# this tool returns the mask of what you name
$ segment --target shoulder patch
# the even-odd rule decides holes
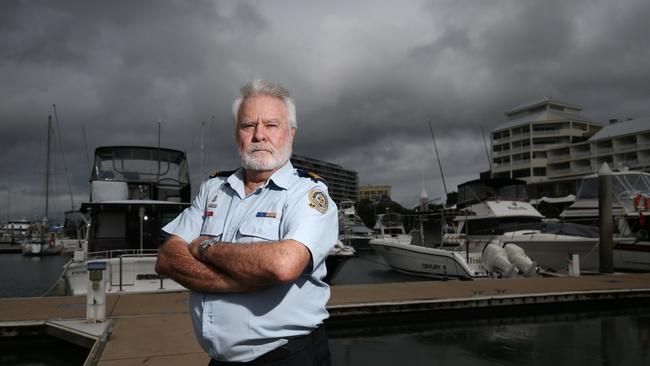
[[[217,177],[226,177],[232,175],[237,170],[232,170],[228,171],[216,171],[211,174],[210,173],[209,179],[211,179]]]
[[[321,177],[315,173],[305,170],[306,169],[297,168],[296,171],[299,177],[304,178],[309,178],[311,179],[315,182],[321,182],[325,184],[327,187],[327,182]]]
[[[328,208],[328,199],[325,193],[321,190],[317,188],[312,188],[308,193],[308,202],[309,200],[308,206],[315,209],[322,214],[326,213]]]

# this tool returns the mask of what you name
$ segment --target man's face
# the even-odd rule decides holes
[[[236,133],[239,153],[243,167],[248,170],[259,171],[265,171],[276,170],[286,163],[290,159],[293,138],[296,129],[289,127],[287,110],[281,99],[266,95],[257,95],[245,98],[240,107],[238,124]]]

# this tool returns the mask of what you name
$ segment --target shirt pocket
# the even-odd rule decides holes
[[[201,236],[209,236],[216,237],[217,240],[220,240],[224,230],[225,218],[221,216],[208,216],[204,218],[204,219],[201,231]]]
[[[276,241],[280,239],[280,231],[279,233],[280,220],[276,218],[262,217],[253,217],[252,219],[248,220],[241,225],[239,229],[239,236],[243,238],[251,238],[261,239],[264,241]]]

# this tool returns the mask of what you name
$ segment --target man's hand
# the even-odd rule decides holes
[[[189,247],[188,247],[191,254],[197,259],[201,261],[205,262],[205,260],[199,256],[199,249],[200,245],[203,241],[212,238],[209,236],[199,236],[190,242]]]
[[[173,279],[185,287],[195,291],[207,293],[216,292],[250,292],[258,289],[259,285],[253,284],[235,279],[223,271],[210,264],[197,260],[189,250],[190,246],[182,238],[172,235],[159,250],[155,269],[157,273],[166,275]],[[202,238],[200,237],[192,241],[199,243],[208,237]]]

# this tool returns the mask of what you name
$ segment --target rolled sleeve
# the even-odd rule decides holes
[[[283,226],[284,230],[283,240],[294,240],[299,242],[306,246],[311,253],[314,267],[325,259],[331,249],[335,245],[338,235],[338,213],[336,206],[329,196],[326,186],[315,185],[298,191],[294,196],[292,200],[288,202],[288,208],[285,214]],[[322,210],[322,205],[315,208],[313,202],[309,199],[314,189],[324,193],[327,200],[327,205],[326,210]]]
[[[208,187],[207,188],[208,181],[202,185],[197,195],[193,201],[191,206],[186,209],[172,221],[162,228],[162,230],[172,235],[176,235],[189,243],[200,235],[201,230],[204,219],[205,206],[207,201]]]

